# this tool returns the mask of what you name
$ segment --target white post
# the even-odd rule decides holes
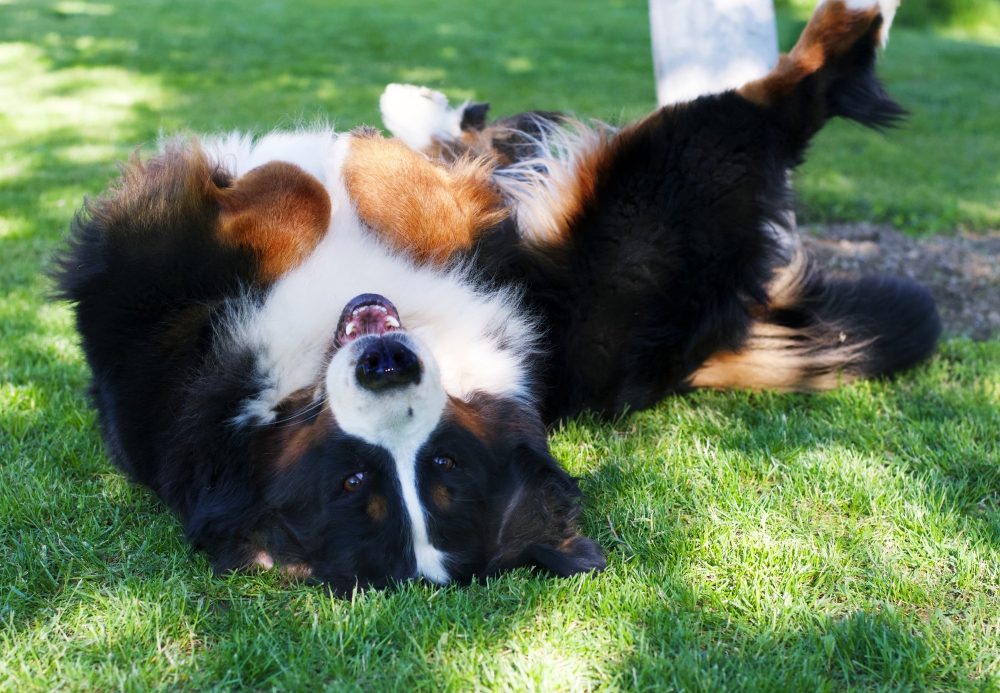
[[[649,0],[653,55],[656,79],[657,100],[660,106],[690,100],[704,94],[716,93],[739,86],[764,75],[777,63],[778,43],[773,0]]]

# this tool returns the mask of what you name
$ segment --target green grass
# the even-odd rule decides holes
[[[930,26],[941,28],[962,28],[966,30],[979,31],[985,34],[995,33],[1000,27],[1000,0],[904,0],[897,12],[895,19],[896,25],[914,28],[926,28]],[[815,0],[775,0],[774,4],[780,11],[794,13],[800,16],[807,15],[816,4]]]
[[[365,593],[343,602],[272,575],[213,576],[202,556],[189,554],[176,521],[144,490],[129,483],[109,465],[85,402],[86,373],[66,306],[44,301],[49,286],[40,273],[84,194],[98,192],[116,171],[112,161],[163,130],[269,127],[326,114],[345,127],[377,121],[376,98],[388,80],[427,82],[457,97],[489,98],[499,114],[530,107],[560,108],[613,120],[635,117],[653,107],[645,6],[640,2],[486,0],[412,3],[228,2],[0,2],[0,690],[588,690],[1000,690],[1000,342],[949,341],[929,365],[894,382],[862,383],[817,397],[710,392],[675,400],[613,425],[579,420],[552,433],[553,450],[586,489],[586,529],[609,549],[609,570],[599,577],[557,581],[525,569],[468,590],[409,584],[392,593]],[[916,113],[909,129],[883,138],[842,126],[823,134],[797,183],[804,201],[818,218],[902,218],[919,230],[946,223],[988,228],[997,213],[995,77],[996,49],[928,33],[896,32],[884,63],[892,90]],[[853,155],[837,158],[846,141]]]
[[[851,122],[834,121],[818,135],[806,163],[795,175],[800,220],[808,222],[858,221],[869,220],[889,223],[912,232],[947,232],[958,227],[972,232],[1000,228],[1000,96],[1000,2],[982,2],[987,12],[979,24],[954,24],[942,32],[895,27],[878,66],[891,94],[913,114],[899,130],[880,135]],[[809,13],[800,5],[783,13],[780,24],[783,49],[791,47]]]
[[[1000,47],[971,45],[925,33],[895,32],[880,67],[894,97],[913,113],[900,132],[876,133],[850,122],[833,122],[819,135],[806,164],[796,173],[795,184],[800,196],[800,216],[803,221],[872,220],[888,222],[904,230],[946,232],[960,225],[970,230],[1000,229]]]

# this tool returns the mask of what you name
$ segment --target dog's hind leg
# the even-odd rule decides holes
[[[855,282],[829,281],[795,248],[783,258],[788,262],[777,268],[767,289],[768,301],[753,321],[747,341],[738,349],[717,351],[692,377],[690,383],[697,387],[744,387],[795,390],[825,389],[855,378],[887,375],[912,366],[931,354],[942,326],[930,293],[912,282],[888,277],[867,277]],[[883,90],[874,73],[875,48],[885,42],[897,1],[826,0],[820,4],[793,50],[768,75],[737,90],[742,97],[765,108],[782,126],[794,151],[803,149],[812,135],[832,116],[848,117],[875,129],[891,125],[905,113]]]
[[[777,65],[764,78],[748,83],[736,91],[746,99],[765,107],[780,118],[783,129],[801,146],[833,116],[849,118],[869,127],[882,128],[892,125],[906,113],[884,91],[875,73],[876,47],[886,44],[890,23],[899,0],[823,0],[817,7],[792,51],[781,56]]]
[[[794,50],[766,77],[739,89],[662,109],[617,132],[567,124],[550,131],[535,157],[497,170],[493,177],[511,202],[526,257],[522,262],[532,282],[529,293],[548,318],[555,355],[544,367],[552,382],[549,410],[555,418],[587,407],[608,412],[648,406],[666,394],[688,386],[753,386],[804,389],[836,384],[838,370],[864,375],[893,370],[926,354],[936,332],[935,321],[919,288],[881,280],[850,289],[821,281],[798,256],[787,219],[792,206],[787,173],[802,161],[811,137],[833,116],[847,117],[872,127],[888,127],[905,113],[883,90],[875,75],[876,54],[894,3],[829,0],[820,4]],[[876,336],[883,347],[902,343],[872,328],[891,318],[894,332],[921,335],[906,358],[895,360],[873,353]],[[891,293],[895,316],[881,315],[862,298],[866,290]],[[765,353],[779,353],[784,361],[760,358],[751,368],[728,367]],[[817,328],[822,321],[848,326],[831,333]],[[727,357],[727,371],[702,367]]]
[[[443,93],[424,87],[399,84],[389,84],[380,98],[380,108],[384,125],[395,137],[412,149],[434,160],[453,162],[464,157],[488,157],[504,165],[509,165],[535,154],[538,144],[545,134],[564,121],[563,114],[545,111],[530,111],[489,123],[487,117],[490,103],[473,103],[466,101],[456,107],[452,107]]]

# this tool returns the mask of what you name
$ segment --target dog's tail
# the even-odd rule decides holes
[[[912,281],[886,276],[871,276],[855,280],[829,280],[799,251],[788,265],[776,272],[768,290],[769,303],[752,325],[749,337],[740,351],[715,353],[690,379],[691,386],[717,389],[743,388],[803,391],[830,389],[855,379],[890,375],[914,366],[932,353],[941,331],[941,322],[933,299],[927,290]]]

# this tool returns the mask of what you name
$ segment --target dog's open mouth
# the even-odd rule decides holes
[[[362,336],[371,335],[380,336],[390,332],[401,331],[402,327],[398,312],[391,302],[383,296],[376,294],[362,294],[349,301],[343,311],[339,321],[336,333],[336,342],[338,346],[343,346]]]

